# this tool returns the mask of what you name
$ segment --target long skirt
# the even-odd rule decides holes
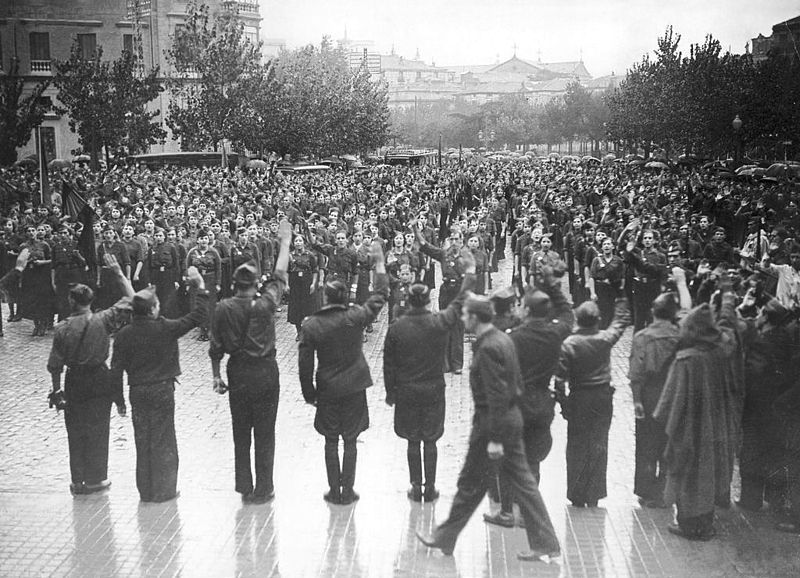
[[[141,500],[145,502],[163,502],[176,497],[178,466],[179,462],[174,422],[174,381],[170,380],[148,385],[130,387],[130,398],[137,458],[136,469],[136,481]]]
[[[160,304],[160,310],[162,315],[167,318],[172,319],[179,317],[179,307],[177,301],[177,290],[174,283],[175,276],[174,272],[168,271],[161,271],[158,269],[151,269],[150,274],[150,279],[155,287]]]
[[[19,296],[19,313],[23,318],[38,321],[50,320],[54,312],[54,292],[53,292],[49,266],[33,266],[27,268],[23,271]]]
[[[612,415],[613,388],[607,385],[583,389],[575,389],[571,391],[568,400],[568,437],[566,454],[567,460],[567,498],[574,503],[582,504],[599,500],[607,496],[606,481],[608,450],[608,436]]]
[[[314,295],[310,293],[311,283],[313,278],[313,274],[307,271],[298,271],[289,273],[289,293],[287,319],[289,323],[298,327],[302,323],[303,319],[314,312]]]

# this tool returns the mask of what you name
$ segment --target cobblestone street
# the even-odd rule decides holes
[[[112,415],[109,476],[114,485],[104,495],[70,496],[67,444],[63,415],[47,408],[46,396],[51,384],[45,366],[51,339],[31,338],[29,322],[5,324],[6,337],[0,340],[0,398],[2,449],[0,464],[0,575],[15,578],[25,576],[333,576],[348,577],[487,576],[800,576],[800,538],[774,531],[769,513],[745,513],[735,508],[717,511],[718,538],[706,543],[686,541],[667,533],[671,511],[641,509],[633,496],[634,424],[632,401],[626,378],[630,329],[615,349],[613,378],[616,391],[610,441],[608,496],[595,510],[568,507],[565,488],[566,422],[558,415],[553,425],[554,446],[542,469],[541,489],[563,547],[563,558],[552,564],[517,562],[516,553],[527,546],[521,529],[505,530],[484,524],[480,514],[490,507],[487,499],[463,532],[452,558],[428,550],[414,539],[415,529],[428,530],[447,515],[466,448],[472,411],[467,375],[448,375],[446,428],[439,450],[439,501],[432,505],[418,505],[407,500],[406,444],[393,434],[393,410],[383,403],[382,348],[386,327],[385,311],[365,347],[376,385],[368,391],[371,426],[360,438],[356,487],[362,499],[353,506],[329,506],[321,497],[326,488],[322,438],[313,429],[314,409],[303,402],[297,375],[297,347],[283,311],[278,319],[278,358],[281,374],[281,397],[278,415],[274,502],[260,506],[244,506],[234,490],[233,445],[227,397],[212,393],[207,343],[197,341],[194,331],[181,341],[182,375],[176,389],[176,424],[180,456],[179,499],[163,504],[140,504],[135,485],[135,452],[131,418]]]

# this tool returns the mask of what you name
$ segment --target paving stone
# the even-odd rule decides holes
[[[429,531],[447,515],[467,445],[472,407],[467,374],[447,376],[447,424],[439,448],[439,485],[442,495],[437,504],[418,504],[407,501],[406,444],[393,433],[393,410],[384,404],[381,351],[387,322],[384,312],[364,348],[376,385],[367,392],[372,427],[360,437],[356,485],[362,499],[352,507],[330,506],[321,499],[326,487],[322,439],[313,429],[314,409],[303,402],[297,375],[297,347],[283,311],[278,316],[278,362],[281,374],[281,395],[278,416],[274,502],[259,506],[244,506],[234,490],[232,433],[227,398],[212,393],[207,346],[192,333],[180,341],[183,373],[176,388],[176,425],[180,458],[179,499],[165,504],[140,504],[134,483],[135,451],[130,417],[112,416],[109,473],[114,486],[104,495],[70,497],[66,434],[62,415],[46,407],[50,381],[45,366],[51,339],[31,338],[28,322],[5,324],[6,337],[0,339],[0,576],[334,576],[338,577],[561,576],[800,576],[799,538],[774,532],[769,513],[743,513],[734,508],[717,512],[718,538],[708,543],[686,542],[666,532],[670,511],[640,509],[633,496],[634,426],[632,400],[626,377],[630,330],[613,350],[614,416],[610,432],[608,496],[597,509],[575,509],[566,504],[566,422],[558,415],[553,425],[554,448],[542,467],[541,488],[563,548],[563,557],[555,564],[518,562],[515,553],[526,548],[524,531],[502,529],[484,524],[480,514],[490,508],[487,500],[462,533],[453,558],[426,549],[414,537],[415,530]],[[505,260],[496,279],[509,277],[510,258]],[[464,344],[468,361],[471,345]]]

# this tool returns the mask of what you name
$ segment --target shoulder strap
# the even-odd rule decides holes
[[[88,317],[78,342],[68,358],[70,360],[66,365],[71,366],[79,365],[77,362],[77,353],[79,352],[84,341],[92,318],[92,313]]]
[[[250,306],[247,312],[247,319],[245,324],[244,329],[240,337],[237,349],[234,353],[239,353],[243,352],[245,347],[248,335],[249,329],[252,319],[252,315],[256,299],[255,296],[250,302]]]

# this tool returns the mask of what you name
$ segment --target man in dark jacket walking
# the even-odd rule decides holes
[[[384,257],[379,243],[373,242],[371,250],[375,266],[375,291],[363,305],[347,307],[351,288],[339,278],[327,283],[324,290],[326,305],[314,314],[305,319],[301,327],[298,356],[299,376],[303,395],[307,403],[317,406],[314,427],[325,438],[325,459],[329,490],[324,496],[327,501],[337,504],[350,504],[360,497],[353,489],[355,477],[357,454],[356,437],[370,425],[365,390],[373,384],[362,346],[363,332],[377,317],[386,300],[388,285]],[[344,443],[343,459],[339,460],[338,441],[341,436]],[[314,381],[315,354],[319,362],[316,374],[316,387]]]
[[[509,334],[514,344],[521,371],[522,381],[522,392],[520,403],[523,419],[523,439],[527,461],[536,482],[540,483],[540,464],[548,455],[552,446],[551,426],[554,416],[555,401],[549,387],[552,376],[557,366],[562,342],[572,331],[574,317],[571,306],[563,292],[561,278],[554,278],[551,267],[543,267],[541,286],[527,292],[524,298],[525,319],[521,325],[510,330]],[[501,477],[499,481],[501,509],[497,514],[484,514],[484,521],[511,528],[515,523],[513,513],[513,491],[507,479]]]
[[[521,386],[520,370],[512,340],[492,325],[493,310],[489,299],[481,296],[469,296],[462,310],[462,316],[466,329],[476,335],[470,372],[470,382],[475,410],[467,455],[458,480],[458,490],[453,502],[448,519],[437,527],[431,536],[417,535],[418,539],[429,547],[440,549],[446,555],[452,555],[458,536],[482,500],[489,486],[494,480],[493,471],[499,470],[510,480],[525,523],[530,550],[517,555],[520,560],[548,560],[560,555],[560,546],[536,482],[527,464],[522,441],[522,416],[518,406]]]
[[[384,346],[384,377],[387,404],[395,406],[395,433],[408,441],[407,455],[411,486],[407,493],[411,500],[419,502],[423,498],[422,487],[423,460],[419,445],[424,442],[425,501],[433,501],[439,496],[435,485],[438,453],[436,442],[443,435],[445,412],[445,385],[442,361],[447,344],[447,336],[452,327],[460,323],[461,307],[467,292],[475,286],[475,263],[471,254],[465,253],[461,258],[465,275],[460,291],[445,310],[433,313],[429,310],[430,290],[426,284],[416,283],[410,287],[408,300],[411,308],[388,329]]]

